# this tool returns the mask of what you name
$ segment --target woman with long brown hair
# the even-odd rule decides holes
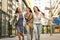
[[[36,6],[33,7],[34,13],[34,18],[33,16],[34,21],[33,19],[34,23],[33,21],[34,27],[35,36],[36,40],[40,40],[40,34],[41,22],[41,18],[45,16],[45,14],[39,10],[40,9]]]
[[[16,27],[17,33],[17,37],[18,35],[19,40],[21,40],[21,36],[24,37],[23,32],[23,15],[21,9],[19,7],[16,9],[15,16],[17,21],[15,25]]]
[[[30,39],[31,36],[31,40],[33,39],[33,17],[31,9],[28,7],[27,6],[26,11],[25,18],[27,26],[28,38],[28,40],[30,40]],[[30,37],[29,36],[30,34]]]

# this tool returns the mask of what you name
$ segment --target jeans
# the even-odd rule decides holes
[[[34,23],[34,30],[35,40],[40,40],[40,34],[41,24],[39,23],[40,24]]]
[[[27,40],[31,40],[30,29],[28,25],[26,25],[27,33]],[[31,31],[32,31],[32,30],[31,29]]]

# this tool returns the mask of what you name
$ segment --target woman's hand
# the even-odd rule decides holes
[[[48,20],[53,21],[55,19],[52,17]]]

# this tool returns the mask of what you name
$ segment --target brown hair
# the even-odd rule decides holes
[[[20,7],[17,7],[15,13],[15,14],[19,12],[18,9]]]
[[[18,13],[18,8],[17,6],[15,13],[15,14]]]
[[[42,12],[41,12],[37,6],[33,6],[35,7],[39,10],[38,11],[42,13],[42,15],[46,15]],[[35,10],[34,11],[35,13]]]
[[[33,7],[34,10],[34,7],[36,7],[40,13],[40,11],[39,8],[36,6]],[[35,10],[34,11],[35,13]]]
[[[30,11],[32,14],[32,10],[28,7],[27,7]]]

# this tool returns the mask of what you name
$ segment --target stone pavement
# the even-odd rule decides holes
[[[10,38],[1,38],[0,40],[18,40],[18,38],[17,37],[14,37]]]
[[[40,39],[41,40],[60,40],[60,34],[53,34],[51,37],[50,34],[41,34]],[[0,39],[1,40],[18,40],[18,38],[16,37],[12,37],[14,38],[4,38]],[[25,40],[26,40],[26,39],[25,38]],[[33,38],[33,40],[34,40],[34,39]]]
[[[51,37],[50,34],[41,34],[41,35],[40,39],[43,40],[60,40],[60,34],[53,34]]]

